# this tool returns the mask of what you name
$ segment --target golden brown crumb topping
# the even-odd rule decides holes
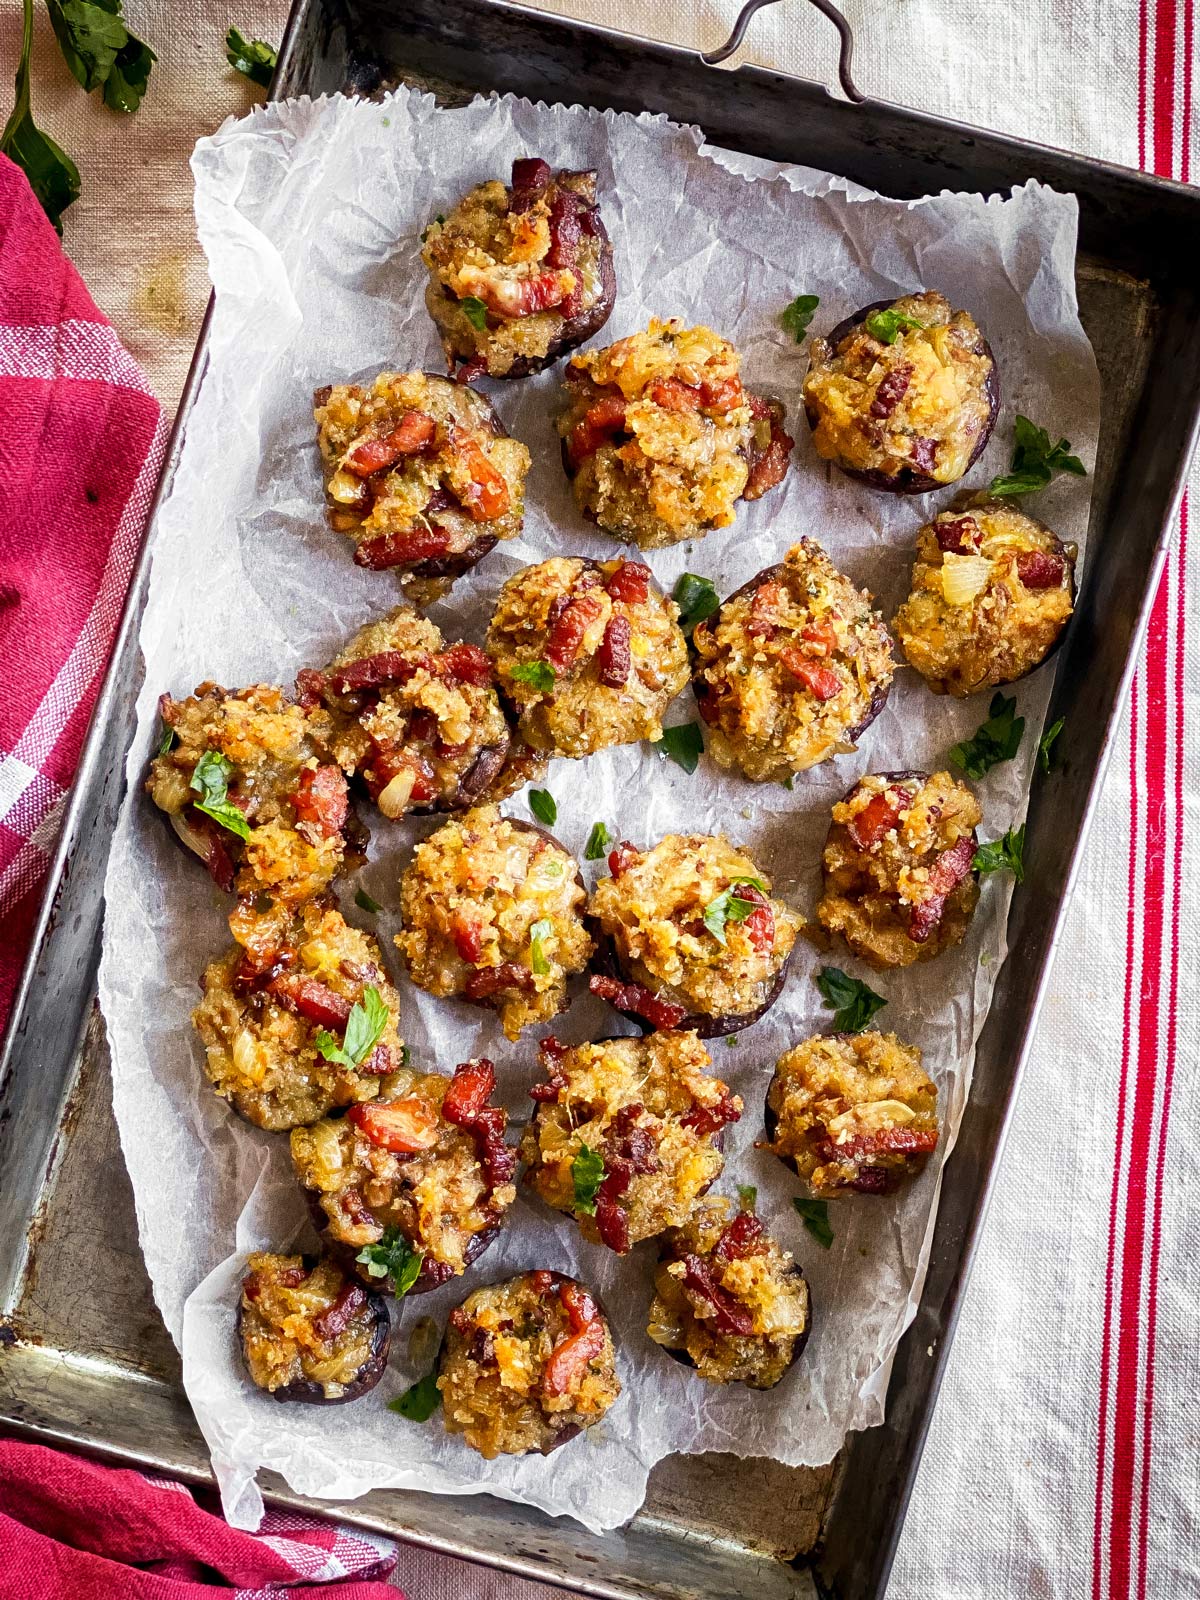
[[[300,1255],[251,1254],[242,1290],[240,1326],[245,1363],[255,1385],[272,1393],[300,1383],[318,1386],[311,1398],[340,1399],[375,1355],[377,1317],[365,1290],[347,1281],[340,1267],[326,1259],[310,1267]]]

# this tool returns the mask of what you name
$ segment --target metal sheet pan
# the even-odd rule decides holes
[[[895,1359],[885,1424],[851,1439],[836,1463],[816,1471],[714,1455],[664,1460],[653,1473],[646,1507],[625,1529],[602,1537],[485,1496],[449,1501],[416,1493],[376,1492],[349,1506],[313,1506],[374,1528],[591,1595],[633,1600],[772,1600],[823,1593],[856,1600],[882,1595],[1083,837],[1159,576],[1200,417],[1200,194],[1171,183],[876,102],[845,103],[818,86],[753,68],[718,72],[691,54],[487,0],[415,0],[399,9],[381,0],[297,0],[272,91],[281,96],[412,81],[453,102],[488,89],[618,109],[664,111],[733,149],[836,171],[888,194],[911,197],[944,187],[997,192],[1033,176],[1080,197],[1079,300],[1103,379],[1103,424],[1093,500],[1090,557],[1077,613],[1061,657],[1051,717],[1066,716],[1071,732],[1066,768],[1035,791],[1028,820],[1026,885],[1012,902],[1008,957],[979,1046],[971,1100],[945,1178],[930,1270],[916,1319]],[[110,667],[97,706],[0,1066],[0,1427],[209,1482],[205,1449],[182,1394],[177,1356],[155,1312],[138,1249],[132,1202],[110,1111],[106,1046],[94,1003],[103,874],[140,673],[136,635],[154,532],[153,515]],[[157,497],[169,486],[204,369],[203,329]],[[306,1503],[268,1479],[268,1496],[286,1504]]]

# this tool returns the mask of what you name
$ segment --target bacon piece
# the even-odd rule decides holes
[[[426,759],[413,751],[404,749],[397,751],[383,752],[373,760],[370,777],[367,782],[368,790],[377,803],[393,779],[403,772],[411,771],[414,775],[403,807],[428,804],[437,794],[437,780],[433,768]]]
[[[540,1063],[547,1076],[546,1082],[532,1086],[529,1091],[530,1097],[536,1102],[552,1103],[557,1100],[561,1091],[567,1085],[567,1079],[562,1070],[562,1062],[568,1047],[554,1036],[548,1036],[539,1046]]]
[[[620,564],[607,579],[605,585],[606,592],[616,601],[631,605],[643,603],[648,599],[651,570],[644,564],[623,559]]]
[[[682,1258],[685,1269],[684,1286],[713,1309],[716,1330],[720,1333],[745,1337],[753,1334],[753,1318],[749,1309],[739,1303],[716,1283],[708,1266],[699,1256],[689,1253]]]
[[[462,911],[455,913],[452,920],[451,930],[457,952],[462,960],[469,965],[476,965],[482,952],[483,925],[479,919],[467,917]]]
[[[496,1081],[494,1064],[485,1057],[457,1065],[443,1099],[442,1110],[444,1117],[456,1126],[470,1127],[486,1104],[494,1090]]]
[[[780,483],[786,474],[794,440],[783,428],[784,412],[781,405],[762,396],[749,394],[747,399],[756,427],[745,449],[749,475],[741,498],[752,501],[762,497],[768,490]],[[758,424],[769,419],[770,424],[769,435],[765,445],[760,442]]]
[[[273,947],[252,950],[244,948],[232,980],[233,993],[242,996],[267,987],[278,977],[290,970],[297,960],[297,952],[291,946]]]
[[[467,1351],[468,1357],[478,1365],[485,1365],[495,1361],[495,1338],[489,1329],[477,1328],[473,1334]]]
[[[589,991],[607,1000],[617,1009],[641,1016],[656,1029],[668,1030],[678,1027],[686,1015],[685,1007],[661,999],[637,983],[623,983],[616,979],[602,975],[594,975],[589,980]]]
[[[438,1142],[438,1114],[428,1102],[416,1096],[409,1096],[392,1102],[372,1101],[351,1105],[346,1114],[347,1119],[358,1128],[370,1143],[394,1153],[411,1154],[430,1148]]]
[[[672,412],[682,413],[706,410],[723,414],[744,403],[745,395],[740,379],[735,376],[717,380],[706,379],[694,386],[674,377],[663,378],[650,385],[646,395],[652,402]]]
[[[391,467],[404,456],[423,453],[432,443],[436,434],[436,425],[432,416],[418,411],[412,411],[402,416],[398,422],[385,431],[378,432],[362,440],[349,452],[344,461],[344,468],[362,479]]]
[[[1026,588],[1037,590],[1061,585],[1065,571],[1065,561],[1057,555],[1038,550],[1018,552],[1016,559],[1018,577]]]
[[[858,848],[869,851],[897,826],[902,813],[914,798],[909,790],[889,788],[875,795],[868,803],[847,825],[851,837]]]
[[[450,482],[450,489],[474,521],[490,521],[502,516],[509,510],[511,499],[508,485],[503,475],[491,462],[476,439],[453,425],[450,430],[449,445],[453,460],[453,471]]]
[[[715,1133],[726,1124],[739,1120],[743,1109],[741,1102],[726,1091],[713,1106],[697,1106],[680,1117],[681,1125],[692,1129],[701,1137]]]
[[[603,604],[596,595],[586,593],[571,599],[550,628],[543,656],[558,673],[570,668],[575,662],[587,630],[596,622],[603,612]]]
[[[908,1127],[892,1127],[861,1134],[841,1144],[828,1139],[818,1142],[817,1152],[824,1161],[856,1162],[883,1154],[929,1154],[937,1147],[939,1136],[937,1128],[915,1129]]]
[[[829,667],[818,665],[803,655],[797,646],[785,646],[778,652],[785,668],[809,690],[817,700],[824,702],[835,697],[842,689],[842,682],[838,674]]]
[[[337,1205],[354,1227],[360,1228],[377,1226],[375,1219],[359,1189],[354,1187],[341,1191],[337,1196]]]
[[[489,998],[504,989],[515,989],[526,993],[534,988],[534,978],[530,969],[512,962],[502,962],[497,966],[478,969],[468,975],[464,988],[465,998],[474,1001]]]
[[[882,419],[891,416],[903,398],[908,388],[914,370],[911,364],[902,361],[885,375],[879,384],[869,409],[869,414],[873,417]]]
[[[575,286],[565,282],[565,273],[558,270],[546,270],[527,277],[501,278],[481,274],[471,278],[470,286],[475,296],[482,301],[488,311],[505,320],[514,320],[559,307]]]
[[[295,974],[285,973],[267,984],[267,991],[287,1009],[324,1028],[344,1030],[352,1008],[350,1002],[318,980]]]
[[[723,1264],[732,1260],[765,1253],[766,1249],[764,1228],[756,1215],[748,1211],[740,1211],[721,1234],[712,1252],[713,1259]]]
[[[922,472],[932,474],[935,468],[938,441],[931,438],[911,438],[909,442],[909,452],[913,465]]]
[[[306,769],[301,773],[296,790],[291,797],[291,802],[299,820],[298,829],[312,844],[318,839],[331,839],[341,834],[349,812],[348,788],[344,774],[337,765],[321,765],[314,769]]]
[[[488,365],[486,355],[477,355],[460,364],[456,373],[451,362],[451,371],[456,382],[467,387],[475,378],[487,373]]]
[[[769,579],[756,589],[751,599],[746,628],[747,633],[753,637],[771,638],[778,629],[777,612],[786,600],[786,591],[782,583]]]
[[[584,284],[582,275],[578,269],[578,250],[582,232],[581,213],[583,202],[571,189],[559,188],[551,204],[548,222],[550,237],[550,246],[545,259],[548,266],[561,271],[571,271],[574,278],[573,286],[563,298],[559,307],[560,313],[568,318],[578,315],[582,307]]]
[[[447,552],[451,541],[451,530],[436,526],[390,533],[358,543],[354,553],[354,564],[373,570],[383,570],[412,565],[442,556]]]
[[[576,468],[615,436],[625,430],[626,416],[626,401],[620,396],[602,397],[590,407],[570,434],[567,445],[568,457],[572,467]]]
[[[940,855],[930,870],[927,884],[930,890],[929,895],[911,909],[909,924],[909,937],[916,943],[924,943],[940,922],[947,898],[957,885],[970,874],[975,850],[975,841],[971,835],[966,835],[951,848]]]
[[[232,836],[212,818],[199,811],[194,804],[189,804],[180,818],[180,823],[190,837],[202,845],[204,853],[196,852],[215,883],[225,893],[233,893],[236,875],[234,860],[225,841]],[[228,798],[236,804],[236,798],[230,794]]]
[[[450,680],[484,686],[491,682],[492,674],[491,662],[486,654],[479,646],[466,642],[457,642],[442,652],[437,661],[437,669],[440,675]]]
[[[600,682],[607,687],[620,688],[627,683],[631,666],[631,624],[625,616],[612,615],[607,623],[598,654]]]
[[[607,863],[610,874],[613,878],[619,878],[627,871],[638,857],[639,853],[636,848],[628,841],[620,841],[608,855]]]
[[[951,520],[938,520],[934,525],[936,541],[941,550],[948,553],[967,554],[978,551],[982,543],[982,532],[977,520],[969,515]]]
[[[366,1290],[357,1284],[347,1283],[330,1306],[312,1318],[313,1330],[322,1341],[331,1343],[346,1330],[353,1318],[367,1303]]]
[[[325,680],[324,674],[319,669],[303,668],[296,675],[296,691],[298,704],[305,710],[310,710],[320,704]]]
[[[523,212],[532,208],[551,182],[552,174],[549,164],[543,158],[518,158],[512,163],[511,183],[508,207],[509,212]]]
[[[449,1324],[460,1336],[465,1337],[472,1326],[470,1313],[461,1305],[454,1308],[449,1317]]]
[[[385,1076],[393,1070],[392,1055],[390,1047],[381,1044],[376,1046],[369,1057],[357,1069],[360,1076]]]
[[[533,1271],[530,1275],[532,1288],[538,1295],[546,1295],[554,1288],[555,1274],[543,1269]]]
[[[324,674],[325,686],[335,694],[347,694],[392,685],[404,685],[421,669],[432,674],[436,671],[433,657],[423,651],[410,656],[398,651],[384,651],[356,659],[342,665],[329,668]]]
[[[572,1331],[569,1336],[555,1345],[547,1361],[542,1378],[542,1392],[549,1397],[560,1397],[579,1387],[585,1375],[588,1364],[603,1353],[605,1346],[605,1328],[594,1299],[579,1285],[569,1280],[559,1285],[559,1297]]]
[[[837,632],[833,623],[826,621],[806,625],[801,633],[802,640],[811,646],[815,653],[827,656],[833,654],[837,646]]]

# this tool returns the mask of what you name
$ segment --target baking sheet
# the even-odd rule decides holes
[[[996,438],[967,481],[977,487],[1006,464],[1016,409],[1069,438],[1090,466],[1098,421],[1098,377],[1073,299],[1076,202],[1031,183],[1007,200],[945,195],[909,205],[872,198],[838,180],[707,153],[697,132],[654,119],[490,100],[449,112],[404,89],[375,105],[338,99],[271,106],[226,127],[196,150],[197,214],[218,297],[208,366],[172,494],[160,517],[141,645],[146,667],[126,802],[110,858],[100,993],[113,1049],[114,1101],[156,1300],[183,1354],[185,1380],[234,1521],[257,1520],[256,1467],[273,1466],[301,1493],[347,1498],[376,1485],[501,1494],[608,1528],[636,1511],[652,1463],[670,1450],[724,1450],[813,1465],[831,1459],[847,1431],[880,1420],[889,1359],[919,1297],[941,1157],[900,1197],[832,1204],[835,1245],[822,1252],[790,1209],[796,1181],[753,1145],[771,1066],[784,1047],[829,1023],[811,976],[823,960],[802,945],[780,1004],[732,1047],[713,1044],[714,1067],[747,1101],[744,1119],[728,1131],[726,1188],[755,1182],[761,1210],[810,1275],[817,1314],[808,1352],[780,1387],[764,1394],[705,1385],[652,1346],[645,1333],[653,1244],[619,1261],[522,1193],[505,1233],[465,1281],[401,1305],[389,1375],[368,1400],[330,1413],[278,1406],[243,1379],[232,1322],[244,1252],[305,1237],[304,1209],[291,1176],[286,1140],[241,1124],[209,1091],[188,1019],[202,967],[227,944],[226,901],[183,854],[139,790],[162,688],[183,695],[200,679],[290,681],[299,665],[326,660],[349,632],[399,600],[392,579],[358,570],[324,521],[309,396],[319,383],[441,362],[424,306],[418,235],[428,218],[520,153],[597,169],[621,287],[604,342],[671,313],[714,324],[741,348],[748,385],[781,395],[795,421],[805,356],[778,325],[778,311],[798,293],[820,293],[819,329],[868,301],[929,285],[976,312],[998,356],[1005,406]],[[408,1331],[423,1316],[439,1321],[470,1286],[536,1265],[577,1272],[603,1295],[615,1325],[625,1392],[601,1425],[555,1457],[485,1463],[433,1422],[420,1428],[384,1408],[429,1362],[408,1356]],[[797,778],[794,790],[747,784],[704,763],[691,778],[642,747],[551,766],[560,839],[579,854],[593,820],[646,844],[672,829],[720,829],[751,849],[785,899],[811,914],[829,805],[865,770],[934,765],[986,715],[986,700],[948,704],[905,670],[858,753]],[[818,462],[803,425],[786,487],[739,511],[735,526],[650,558],[664,588],[684,569],[708,574],[725,594],[808,533],[891,614],[903,595],[916,525],[951,493],[916,501],[875,495]],[[922,970],[871,978],[890,1003],[877,1022],[922,1045],[952,1134],[1003,946],[1009,882],[990,878],[966,944]],[[508,428],[533,451],[524,538],[499,548],[432,613],[448,635],[481,639],[497,588],[515,568],[553,553],[612,554],[613,544],[579,518],[558,461],[554,373],[516,385],[486,384]],[[534,1040],[509,1044],[486,1013],[426,996],[401,979],[402,1030],[419,1064],[446,1070],[472,1054],[492,1055],[510,1111],[523,1120],[537,1069]],[[1046,669],[1015,690],[1028,726],[1020,757],[977,784],[989,838],[1021,819],[1051,677]],[[377,929],[389,952],[398,874],[431,821],[391,825],[372,815],[371,862],[360,880],[386,912],[368,919],[344,896],[348,917]],[[1090,483],[1069,478],[1037,498],[1036,513],[1083,544]],[[553,1030],[571,1042],[613,1030],[613,1014],[584,994]],[[687,692],[666,720],[695,717]]]

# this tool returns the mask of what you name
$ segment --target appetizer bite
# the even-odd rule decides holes
[[[390,1084],[388,1098],[351,1106],[346,1115],[292,1131],[291,1158],[327,1248],[367,1282],[398,1297],[432,1289],[463,1273],[497,1237],[505,1211],[515,1198],[515,1152],[504,1143],[506,1112],[490,1103],[496,1080],[492,1062],[481,1058],[456,1066],[452,1078],[401,1067]]]
[[[814,338],[802,392],[817,454],[871,487],[895,493],[924,493],[958,481],[978,459],[990,436],[1000,406],[996,365],[988,343],[968,311],[954,310],[940,293],[926,291],[872,304],[843,321],[825,338]]]
[[[586,896],[575,860],[547,833],[535,825],[502,816],[495,806],[480,806],[445,824],[418,846],[400,881],[400,909],[404,930],[395,937],[412,981],[435,996],[460,998],[496,1010],[507,1037],[515,1040],[525,1027],[549,1020],[566,1007],[566,978],[583,970],[594,948],[581,916]]]
[[[527,1183],[551,1207],[574,1216],[584,1237],[623,1255],[636,1243],[686,1221],[694,1204],[722,1171],[721,1129],[741,1116],[742,1102],[721,1080],[705,1072],[712,1062],[695,1033],[659,1032],[644,1038],[611,1039],[568,1048],[552,1037],[541,1042],[540,1058],[548,1080],[529,1090],[537,1109],[520,1145]]]
[[[444,1426],[489,1460],[502,1454],[549,1453],[601,1419],[621,1393],[612,1334],[601,1304],[580,1283],[555,1271],[532,1271],[476,1290],[450,1314],[441,1350],[437,1386],[442,1395]]]
[[[230,692],[206,681],[185,701],[162,695],[159,709],[166,730],[159,752],[151,764],[146,787],[155,804],[166,814],[181,842],[198,856],[220,888],[243,897],[264,894],[285,905],[294,905],[325,892],[336,875],[362,863],[367,833],[351,809],[345,776],[331,756],[332,718],[323,710],[308,711],[290,701],[280,688],[261,684]]]
[[[870,1031],[811,1037],[779,1057],[766,1099],[767,1148],[795,1169],[814,1197],[823,1198],[849,1190],[874,1194],[886,1194],[919,1170],[938,1143],[937,1088],[922,1068],[922,1053],[917,1047],[904,1044],[893,1034]]]
[[[853,752],[858,739],[884,706],[893,674],[892,641],[869,596],[840,574],[814,540],[803,539],[788,551],[783,562],[757,574],[694,629],[695,663],[692,683],[700,713],[709,730],[706,748],[717,764],[728,770],[738,768],[750,780],[780,782],[835,755]]]
[[[737,499],[756,500],[784,478],[793,441],[783,429],[784,407],[777,401],[746,392],[739,376],[740,356],[734,346],[707,327],[686,328],[682,321],[652,319],[647,331],[632,335],[607,348],[573,356],[565,372],[569,404],[557,424],[563,443],[563,461],[582,513],[604,530],[645,550],[667,546],[731,524]]]
[[[208,966],[201,981],[204,997],[191,1016],[205,1049],[205,1071],[214,1088],[246,1121],[277,1132],[316,1122],[334,1108],[388,1095],[405,1051],[397,1031],[399,999],[386,974],[376,939],[348,925],[334,907],[314,900],[293,913],[280,908],[260,914],[247,902],[240,903],[231,919],[238,942],[231,951]]]
[[[809,1286],[789,1253],[781,1250],[751,1209],[732,1210],[729,1199],[718,1196],[699,1202],[687,1223],[667,1234],[662,1245],[647,1329],[649,1336],[676,1360],[695,1368],[699,1376],[713,1383],[740,1382],[758,1390],[776,1386],[804,1348],[812,1326]]]
[[[323,1404],[345,1403],[365,1395],[379,1382],[387,1363],[391,1327],[386,1304],[379,1295],[347,1279],[341,1267],[327,1258],[261,1253],[250,1255],[237,1310],[237,1326],[245,1367],[253,1383],[278,1401]]]
[[[439,628],[410,607],[400,606],[383,619],[363,626],[324,670],[306,669],[298,675],[297,690],[302,705],[324,704],[334,715],[333,753],[342,769],[357,776],[384,816],[452,812],[505,797],[545,771],[545,763],[512,735],[494,685],[491,663],[481,648],[463,641],[446,646]]]
[[[495,179],[474,187],[447,216],[437,216],[424,230],[422,256],[430,278],[424,300],[440,334],[451,372],[461,362],[460,383],[482,374],[497,378],[519,378],[537,372],[596,333],[608,319],[616,294],[613,251],[600,215],[595,171],[554,171],[540,157],[514,160],[510,187]]]
[[[734,1033],[756,1021],[778,997],[803,918],[770,895],[770,881],[750,857],[722,836],[669,834],[647,852],[620,842],[607,858],[611,876],[596,883],[588,908],[600,937],[599,972],[589,980],[591,989],[644,1028],[693,1031],[702,1039]]]
[[[519,734],[534,749],[577,759],[613,745],[660,739],[663,713],[688,680],[688,657],[677,606],[652,583],[648,567],[622,559],[606,562],[558,557],[521,570],[503,584],[489,630],[487,645],[503,695],[517,710]]]
[[[1073,610],[1077,546],[1062,541],[1049,528],[1004,499],[991,499],[939,514],[919,531],[910,595],[893,622],[907,661],[919,671],[933,691],[961,697],[1015,681],[1042,664],[1060,640]]]
[[[877,969],[905,966],[934,957],[962,940],[978,899],[978,881],[972,865],[977,845],[975,830],[983,815],[970,789],[944,770],[933,775],[911,772],[866,775],[832,809],[832,820],[823,851],[823,892],[816,915],[826,931],[841,935],[852,952]]]
[[[440,597],[500,541],[521,532],[529,451],[509,436],[486,398],[446,378],[419,372],[381,372],[367,388],[356,384],[327,386],[315,392],[314,401],[331,527],[352,537],[356,564],[374,570],[397,570],[406,596],[421,606]]]

